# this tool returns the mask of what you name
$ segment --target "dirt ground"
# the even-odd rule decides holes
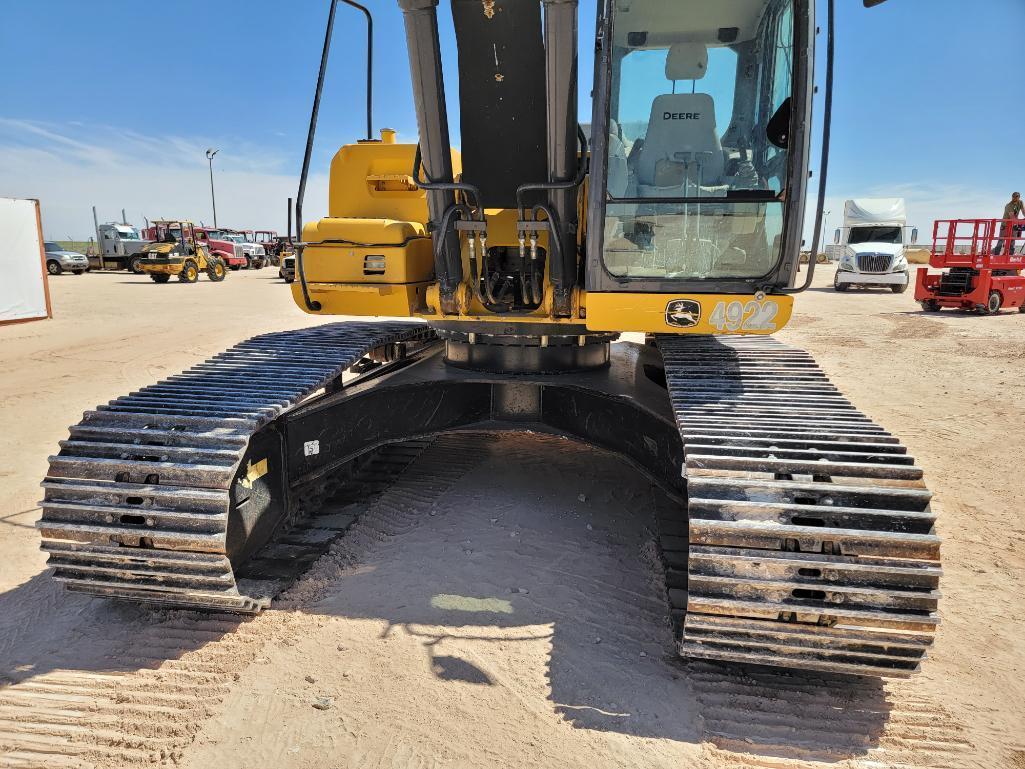
[[[910,680],[880,682],[681,662],[674,655],[650,520],[658,494],[643,476],[611,455],[551,438],[455,436],[440,439],[416,461],[407,475],[369,507],[351,533],[270,610],[253,619],[150,609],[65,593],[48,579],[34,524],[48,457],[84,410],[197,362],[250,334],[312,325],[271,270],[231,274],[223,284],[164,285],[121,273],[51,278],[55,320],[0,328],[0,767],[121,767],[159,764],[190,767],[643,767],[1025,767],[1025,487],[1019,436],[1025,431],[1025,315],[1003,312],[999,317],[920,313],[910,293],[831,291],[832,268],[826,265],[780,338],[808,349],[855,404],[902,439],[925,470],[943,538],[942,626],[922,673]]]

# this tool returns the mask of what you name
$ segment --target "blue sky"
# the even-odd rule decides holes
[[[38,0],[31,2],[3,1],[0,9],[0,196],[41,198],[47,238],[87,237],[91,230],[90,205],[99,206],[101,219],[114,219],[123,206],[134,223],[145,217],[178,216],[211,221],[205,148],[217,147],[218,218],[222,225],[284,228],[285,197],[295,193],[327,9],[324,0],[179,0],[157,3],[147,0]],[[934,217],[997,216],[1010,190],[1025,188],[1021,159],[1025,60],[1021,55],[1025,16],[1024,0],[894,0],[869,11],[857,0],[838,0],[838,48],[833,150],[830,174],[830,229],[836,225],[844,197],[905,195],[913,222],[926,230]],[[363,135],[365,33],[360,15],[341,5],[324,100],[307,209],[314,216],[326,208],[326,166],[336,148]],[[394,127],[402,140],[415,140],[415,124],[400,13],[395,0],[370,0],[375,17],[375,128]],[[581,120],[588,117],[594,6],[585,0],[581,6]],[[458,124],[451,20],[443,1],[440,11],[453,136]]]

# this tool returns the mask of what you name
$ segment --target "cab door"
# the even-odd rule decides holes
[[[591,169],[589,184],[586,285],[588,293],[681,294],[753,294],[792,284],[801,242],[809,147],[813,13],[812,0],[735,0],[712,3],[701,0],[606,0],[598,21]]]

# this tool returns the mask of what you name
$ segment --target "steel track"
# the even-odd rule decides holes
[[[916,672],[937,627],[940,542],[920,470],[898,441],[847,402],[807,353],[768,337],[659,337],[657,341],[665,362],[667,385],[684,445],[689,533],[668,529],[662,539],[671,604],[680,623],[680,651],[685,656],[837,672],[900,677]]]
[[[54,578],[73,590],[114,597],[168,603],[179,606],[247,612],[259,612],[295,573],[282,563],[306,564],[352,521],[348,518],[279,528],[278,537],[244,564],[231,563],[229,513],[246,505],[248,489],[241,465],[254,435],[303,400],[334,383],[376,349],[429,340],[434,334],[423,324],[336,323],[302,330],[256,336],[186,371],[89,411],[52,458],[43,486],[42,516],[38,525]],[[370,469],[380,474],[382,463],[402,466],[413,458],[392,452]]]

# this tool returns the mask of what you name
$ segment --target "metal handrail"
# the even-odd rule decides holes
[[[338,0],[329,0],[330,6],[322,54],[300,180],[299,188],[295,204],[296,224],[296,232],[299,242],[296,251],[296,271],[306,307],[313,312],[321,310],[321,303],[311,300],[304,268],[302,234],[302,210],[312,153],[324,80],[327,66]],[[372,15],[367,8],[352,0],[339,0],[360,11],[366,16],[368,37],[367,52],[367,140],[372,141],[372,44],[373,32]]]

